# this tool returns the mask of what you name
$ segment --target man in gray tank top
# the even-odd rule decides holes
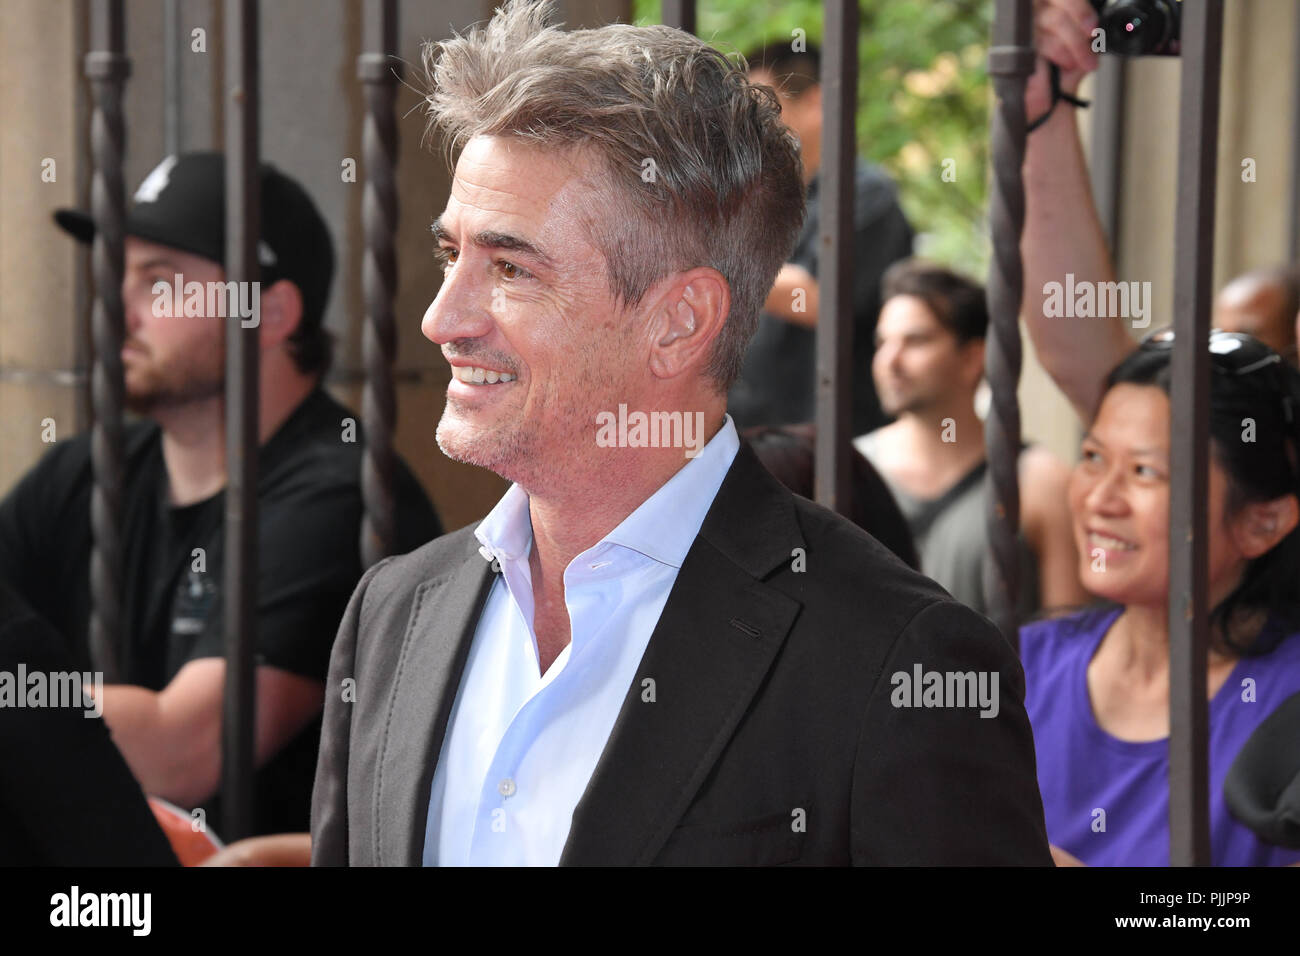
[[[947,269],[908,259],[885,272],[883,304],[877,327],[873,376],[884,410],[897,420],[856,439],[855,445],[883,476],[911,528],[923,571],[969,607],[985,614],[984,581],[992,560],[986,541],[983,494],[985,461],[983,425],[975,409],[975,394],[982,375],[988,318],[983,287]],[[1088,599],[1077,577],[1077,560],[1066,500],[1067,467],[1044,449],[1024,447],[1018,460],[1021,489],[1021,615],[1024,620],[1042,609],[1079,605]]]

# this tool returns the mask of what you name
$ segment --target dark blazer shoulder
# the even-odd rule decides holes
[[[391,611],[394,601],[409,606],[422,584],[438,582],[451,575],[469,559],[484,560],[478,553],[479,543],[474,534],[475,523],[435,538],[409,552],[384,558],[368,571],[358,588],[364,591],[360,613],[362,620],[384,610]]]
[[[803,583],[810,597],[838,599],[844,606],[864,615],[870,615],[882,624],[882,614],[902,629],[911,619],[931,605],[950,604],[962,607],[940,585],[907,565],[878,540],[847,518],[807,499],[789,494],[794,503],[794,513],[807,548],[807,569],[810,573]],[[795,582],[795,575],[782,575],[786,581]]]
[[[883,662],[902,644],[912,644],[921,633],[950,629],[988,637],[989,621],[954,600],[940,585],[909,567],[880,542],[849,519],[790,491],[766,470],[748,444],[744,443],[700,534],[761,584],[796,602],[799,607],[794,640],[822,666],[853,669],[860,688],[873,686]],[[866,700],[855,692],[852,697],[865,707]]]

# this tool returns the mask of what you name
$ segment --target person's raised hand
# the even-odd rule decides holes
[[[1034,0],[1034,43],[1037,54],[1035,72],[1027,83],[1025,97],[1027,122],[1033,122],[1046,113],[1051,104],[1051,97],[1048,61],[1056,63],[1060,70],[1060,86],[1065,93],[1075,94],[1083,77],[1098,67],[1099,55],[1093,51],[1093,30],[1098,26],[1098,15],[1089,0]]]

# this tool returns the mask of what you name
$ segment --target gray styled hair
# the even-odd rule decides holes
[[[749,84],[743,67],[691,34],[670,27],[612,24],[596,29],[565,31],[549,26],[552,0],[509,0],[486,25],[423,48],[430,127],[446,135],[449,158],[475,136],[507,136],[530,144],[570,150],[590,148],[604,171],[600,220],[589,222],[594,244],[606,258],[611,293],[624,308],[638,305],[652,284],[670,273],[707,265],[725,276],[731,291],[731,310],[714,346],[707,372],[722,393],[737,379],[762,306],[804,223],[805,195],[797,142],[780,120],[780,104],[768,88]]]

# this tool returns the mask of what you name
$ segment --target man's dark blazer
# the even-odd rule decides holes
[[[588,787],[575,810],[561,864],[977,864],[1052,865],[1036,777],[1034,746],[1023,703],[1023,673],[1015,653],[994,626],[905,565],[852,523],[784,489],[743,442],[675,581]],[[478,619],[495,575],[468,526],[369,569],[352,596],[333,649],[312,810],[313,865],[420,865],[432,777]],[[893,673],[913,674],[915,664],[925,671],[999,672],[998,716],[981,718],[978,707],[894,707]]]

